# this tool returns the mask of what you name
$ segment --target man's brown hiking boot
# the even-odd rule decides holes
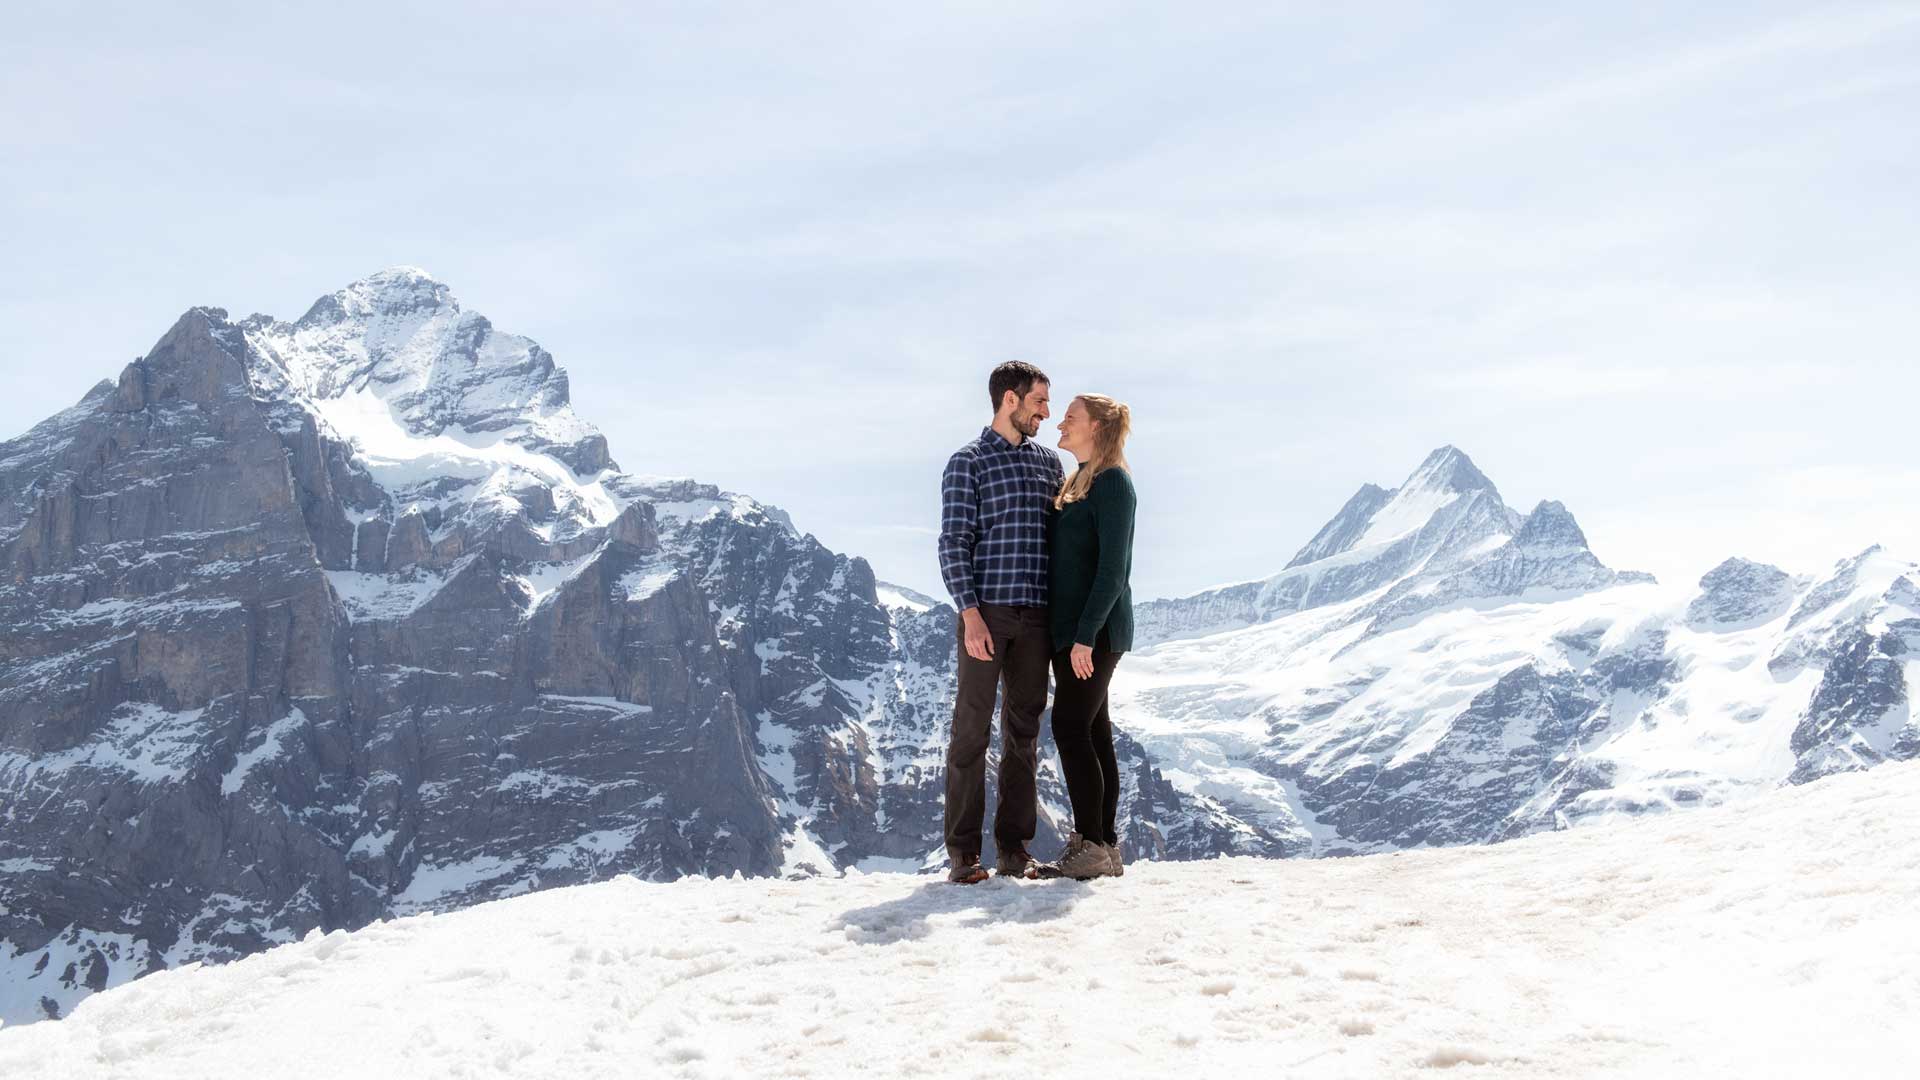
[[[1035,869],[1037,861],[1022,847],[1008,850],[1002,850],[997,853],[994,873],[996,877],[1032,878],[1036,876]]]
[[[987,880],[988,872],[981,866],[980,857],[976,854],[956,857],[951,860],[947,879],[950,883],[963,884],[976,884]]]

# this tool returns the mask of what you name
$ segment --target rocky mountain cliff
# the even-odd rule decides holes
[[[326,296],[294,323],[195,308],[119,376],[0,450],[0,1016],[7,1023],[59,1015],[85,994],[167,965],[235,957],[305,933],[626,873],[662,880],[688,874],[787,875],[919,866],[940,849],[940,777],[954,653],[952,608],[879,592],[866,562],[829,551],[772,508],[703,484],[630,475],[613,464],[605,438],[572,411],[566,376],[533,341],[498,332],[423,272],[396,268]],[[1263,849],[1261,833],[1174,789],[1133,742],[1124,744],[1124,832],[1140,857]],[[1065,793],[1049,775],[1040,851],[1052,848]]]

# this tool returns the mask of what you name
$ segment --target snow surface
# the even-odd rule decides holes
[[[66,1020],[0,1031],[0,1076],[74,1078],[812,1076],[1149,1075],[1426,1076],[1457,1067],[1461,1076],[1904,1076],[1920,1050],[1920,937],[1911,930],[1920,895],[1920,763],[1833,778],[1742,804],[1481,846],[1333,860],[1134,864],[1122,880],[989,883],[968,889],[902,873],[793,881],[692,879],[653,885],[626,878],[308,938],[222,967],[169,970],[84,1000]]]

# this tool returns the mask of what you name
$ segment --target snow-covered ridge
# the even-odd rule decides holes
[[[1511,1077],[1903,1075],[1914,1054],[1910,1011],[1920,994],[1920,940],[1908,930],[1920,893],[1920,852],[1908,838],[1920,808],[1920,766],[1909,764],[1824,781],[1738,807],[1476,848],[1302,863],[1244,859],[1135,865],[1125,878],[1088,883],[995,881],[964,890],[897,873],[794,882],[716,879],[651,885],[624,878],[307,938],[221,967],[171,970],[86,1000],[66,1022],[0,1030],[0,1075],[239,1079],[379,1075],[397,1067],[421,1076],[617,1075],[845,1076],[850,1044],[874,1075],[971,1076],[1010,1069],[1039,1045],[1067,1056],[1057,1075],[1246,1075],[1416,1077],[1447,1069]],[[990,965],[999,976],[954,985],[954,963]],[[930,1041],[954,999],[973,1017]]]
[[[1651,579],[1648,575],[1610,570],[1589,552],[1585,536],[1564,506],[1548,500],[1524,516],[1505,505],[1493,483],[1455,446],[1435,450],[1392,491],[1366,483],[1281,571],[1267,578],[1219,588],[1182,598],[1149,601],[1136,607],[1137,641],[1146,644],[1236,629],[1319,608],[1344,605],[1366,596],[1370,602],[1347,612],[1348,621],[1369,621],[1374,631],[1452,605],[1545,591],[1569,594]]]
[[[317,301],[307,313],[292,324],[257,315],[241,323],[248,344],[269,359],[277,370],[259,372],[260,380],[282,379],[288,388],[313,401],[327,403],[365,393],[387,404],[410,435],[432,437],[453,426],[470,433],[503,432],[530,445],[570,447],[599,433],[572,412],[566,376],[543,349],[525,337],[497,332],[485,317],[464,310],[449,288],[417,268],[396,267],[373,274]],[[349,416],[346,432],[358,433]]]
[[[1535,831],[1732,801],[1832,773],[1920,756],[1920,734],[1908,689],[1920,675],[1920,568],[1876,547],[1837,563],[1826,576],[1798,579],[1776,568],[1732,558],[1691,587],[1662,587],[1648,575],[1614,571],[1600,563],[1568,508],[1546,500],[1522,517],[1502,503],[1493,484],[1456,447],[1440,447],[1395,490],[1365,484],[1284,570],[1270,578],[1137,608],[1142,648],[1121,665],[1113,686],[1116,723],[1141,739],[1175,785],[1274,837],[1290,852],[1323,854],[1495,841]]]
[[[395,512],[440,510],[453,495],[466,504],[491,505],[506,515],[521,512],[520,493],[538,487],[553,504],[548,534],[610,524],[624,504],[605,484],[615,471],[603,436],[572,410],[567,377],[546,351],[525,337],[497,332],[486,318],[464,309],[448,287],[414,267],[383,270],[322,298],[292,324],[257,314],[238,324],[247,349],[248,376],[259,396],[297,407],[312,416],[325,434],[353,446],[360,466],[398,503]]]

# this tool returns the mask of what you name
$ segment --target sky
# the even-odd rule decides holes
[[[1540,4],[714,4],[343,4],[275,12],[256,4],[11,4],[0,56],[0,440],[21,433],[142,353],[193,304],[296,318],[318,297],[390,264],[423,266],[501,329],[535,338],[569,371],[576,403],[629,471],[693,476],[780,506],[833,549],[867,557],[881,577],[937,594],[938,475],[946,457],[989,421],[985,375],[999,361],[1024,358],[1049,371],[1056,402],[1093,390],[1130,402],[1140,515],[1133,584],[1144,599],[1277,572],[1363,482],[1394,486],[1435,446],[1459,445],[1522,513],[1544,498],[1565,502],[1605,563],[1687,581],[1736,553],[1812,574],[1874,542],[1920,559],[1920,364],[1920,4]]]

